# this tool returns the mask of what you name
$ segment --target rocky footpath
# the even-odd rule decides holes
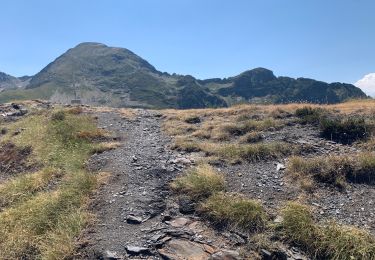
[[[102,186],[96,194],[91,206],[93,211],[97,216],[96,223],[87,229],[80,241],[82,245],[76,258],[87,259],[219,259],[244,259],[249,236],[235,231],[218,231],[194,214],[192,205],[182,197],[177,200],[169,190],[169,182],[185,169],[194,164],[194,160],[189,155],[170,150],[171,139],[160,131],[161,115],[155,112],[144,110],[139,110],[134,118],[125,118],[114,112],[95,113],[100,127],[116,134],[122,144],[119,148],[94,155],[88,163],[88,167],[94,171],[112,172],[112,175],[107,184]],[[306,259],[299,252],[285,247],[282,251],[272,252],[262,250],[261,255],[253,256],[268,259]]]

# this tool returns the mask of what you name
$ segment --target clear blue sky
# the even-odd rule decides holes
[[[172,73],[190,74],[199,78],[224,77],[235,75],[245,70],[256,67],[265,67],[274,71],[276,75],[296,77],[303,76],[328,81],[354,82],[371,72],[375,72],[375,0],[189,0],[70,0],[3,0],[0,4],[0,70],[16,76],[35,74],[50,62],[65,51],[81,42],[92,41],[104,43],[108,45],[127,48],[144,58],[160,70]]]

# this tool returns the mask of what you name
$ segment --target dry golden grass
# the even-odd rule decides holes
[[[79,131],[76,136],[79,138],[90,140],[97,140],[105,138],[110,137],[110,134],[106,131],[102,129],[101,129],[90,130],[92,131],[83,130]]]
[[[206,109],[175,110],[171,109],[167,110],[163,110],[164,115],[169,119],[176,120],[183,120],[184,118],[195,117],[205,117],[205,118],[218,116],[222,117],[231,116],[252,115],[256,114],[261,115],[269,115],[274,118],[278,118],[281,114],[284,119],[285,113],[295,114],[294,113],[296,109],[308,106],[314,108],[321,108],[339,112],[339,113],[348,114],[355,113],[372,115],[375,111],[375,100],[369,99],[362,99],[360,100],[353,100],[337,104],[328,105],[310,104],[303,103],[299,104],[287,104],[265,105],[258,105],[250,104],[236,105],[228,108]]]
[[[355,155],[350,155],[317,157],[309,159],[294,156],[290,158],[287,166],[288,172],[294,179],[305,181],[301,185],[311,186],[311,178],[316,181],[334,185],[340,188],[344,188],[347,186],[347,182],[375,184],[375,155],[371,153],[360,153]]]
[[[123,108],[116,110],[119,111],[121,115],[125,118],[130,120],[134,119],[137,115],[137,113],[135,109],[126,108]]]
[[[201,165],[196,166],[198,167],[192,169],[184,175],[174,180],[171,184],[171,186],[174,191],[188,195],[194,200],[198,201],[207,198],[217,192],[224,191],[225,187],[225,183],[223,175],[222,175],[216,171],[210,166],[206,164]]]
[[[322,259],[347,260],[356,259],[375,259],[375,238],[367,232],[350,226],[345,226],[332,222],[325,224],[319,224],[315,222],[311,210],[306,206],[293,202],[289,202],[282,210],[283,220],[279,227],[284,239],[303,248],[315,258]]]
[[[106,151],[113,150],[121,146],[122,144],[119,142],[106,142],[104,143],[100,143],[94,146],[92,150],[92,153],[101,153]]]

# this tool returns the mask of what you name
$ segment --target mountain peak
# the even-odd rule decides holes
[[[95,47],[97,46],[108,47],[108,46],[102,43],[94,42],[84,42],[80,43],[73,48],[82,47]]]

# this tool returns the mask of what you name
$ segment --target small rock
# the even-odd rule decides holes
[[[121,259],[116,252],[108,251],[107,249],[103,255],[104,260],[117,260]]]
[[[287,168],[283,165],[285,164],[277,163],[276,170],[279,171],[286,169]]]
[[[182,227],[186,225],[187,223],[188,225],[189,219],[181,217],[179,218],[177,218],[171,221],[170,224],[171,226],[176,227]]]
[[[227,250],[220,250],[220,251],[215,253],[211,255],[209,259],[212,260],[237,260],[241,259],[240,256],[240,255],[237,251]]]
[[[186,196],[181,196],[178,200],[179,207],[179,211],[183,214],[190,214],[195,212],[195,206],[194,202],[192,202],[190,198]]]
[[[126,246],[126,250],[129,254],[133,255],[144,254],[148,254],[150,253],[149,249],[145,247],[131,246]]]
[[[272,253],[265,249],[261,249],[261,251],[262,259],[267,260],[272,260]]]
[[[131,215],[128,215],[126,218],[127,223],[132,224],[138,224],[142,223],[143,219],[142,218]]]
[[[279,215],[275,217],[277,218],[274,219],[274,223],[282,223],[283,219],[283,217]]]

